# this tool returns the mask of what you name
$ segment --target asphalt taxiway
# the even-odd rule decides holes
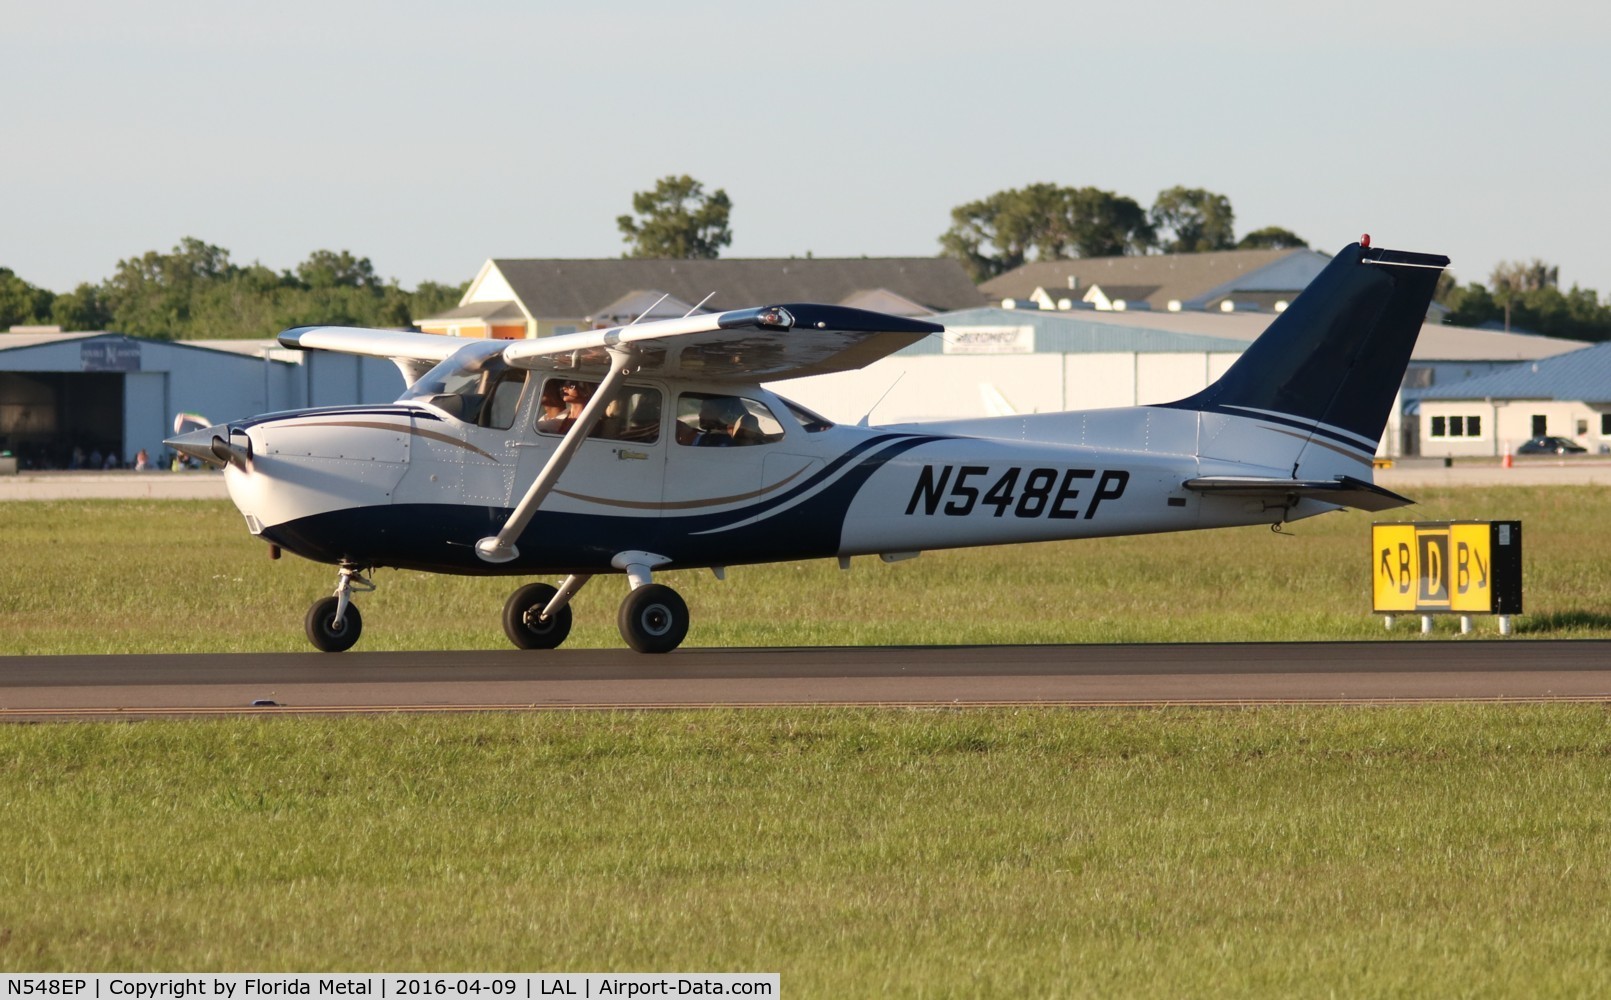
[[[619,650],[285,653],[0,657],[0,721],[248,714],[643,709],[778,706],[1120,706],[1582,701],[1611,703],[1611,641],[1486,639],[1429,641],[1408,637],[1382,642],[842,648],[684,649],[659,657]]]

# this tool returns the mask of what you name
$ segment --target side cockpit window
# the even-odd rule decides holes
[[[678,444],[707,447],[749,446],[767,444],[781,440],[784,435],[783,427],[765,404],[755,399],[730,395],[706,393],[684,393],[679,396],[676,431]]]
[[[651,444],[658,441],[662,414],[662,397],[659,390],[628,386],[620,396],[609,403],[588,438],[637,442]],[[555,377],[545,380],[539,401],[535,427],[540,433],[561,435],[572,427],[596,391],[599,383],[585,380]]]

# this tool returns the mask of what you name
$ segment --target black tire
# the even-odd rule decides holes
[[[558,647],[568,636],[572,622],[572,612],[569,603],[547,621],[540,620],[538,616],[557,593],[556,587],[541,583],[533,583],[520,588],[511,595],[505,604],[502,617],[503,627],[507,637],[519,649],[550,649]]]
[[[690,620],[686,604],[677,592],[666,586],[657,584],[647,584],[631,591],[621,605],[618,615],[618,628],[623,638],[631,648],[640,653],[665,653],[677,648],[686,636]]]
[[[312,645],[324,652],[342,652],[351,648],[358,640],[362,631],[362,619],[357,606],[349,602],[341,628],[336,628],[335,617],[338,601],[337,597],[329,596],[314,602],[305,616],[305,632]]]

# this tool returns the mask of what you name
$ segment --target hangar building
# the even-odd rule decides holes
[[[308,354],[280,349],[273,341],[174,342],[107,333],[18,333],[0,334],[0,451],[13,451],[23,468],[68,468],[75,447],[85,454],[115,455],[125,465],[141,448],[157,460],[178,413],[196,413],[216,422],[285,408],[394,400],[403,388],[401,373],[387,361],[328,354]]]

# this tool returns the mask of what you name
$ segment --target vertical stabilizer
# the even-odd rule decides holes
[[[1352,245],[1345,247],[1214,385],[1168,406],[1227,415],[1262,418],[1368,455],[1379,442],[1442,269],[1448,265],[1447,257]]]

